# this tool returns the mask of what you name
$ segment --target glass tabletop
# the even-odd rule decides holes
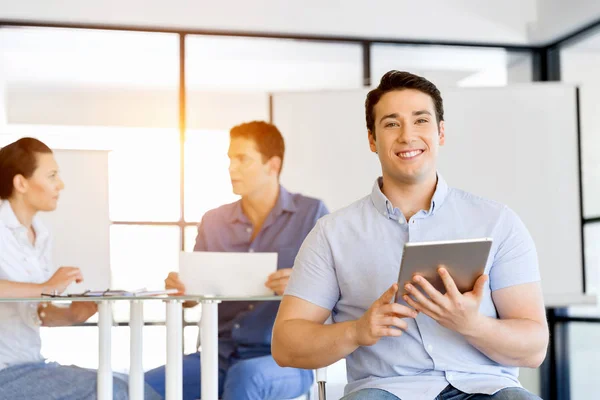
[[[140,300],[144,301],[151,300],[156,300],[169,301],[167,300],[180,301],[215,302],[238,301],[276,301],[281,300],[281,296],[249,296],[244,297],[236,296],[220,296],[198,295],[172,296],[162,295],[144,296],[75,296],[57,295],[59,296],[48,296],[28,298],[6,298],[0,297],[0,303],[14,303],[37,302],[62,302],[85,301],[101,302],[106,301],[131,301]]]

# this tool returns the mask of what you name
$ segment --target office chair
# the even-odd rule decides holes
[[[318,400],[326,400],[326,391],[327,371],[327,367],[323,367],[316,370],[316,377],[318,396]]]

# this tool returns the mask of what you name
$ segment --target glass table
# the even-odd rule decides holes
[[[70,297],[0,298],[0,303],[61,303],[79,301],[90,301],[98,303],[99,357],[97,388],[98,400],[109,400],[113,398],[111,355],[111,329],[113,321],[111,311],[111,301],[130,301],[130,353],[129,398],[133,400],[144,400],[144,371],[142,363],[143,325],[143,301],[164,301],[166,306],[166,325],[167,331],[166,350],[167,354],[166,373],[166,400],[182,400],[182,371],[182,331],[183,327],[182,314],[182,302],[193,301],[200,303],[202,308],[200,334],[202,347],[201,358],[201,400],[218,400],[218,303],[225,301],[268,301],[281,300],[279,296],[244,297],[190,295],[182,296],[160,296],[136,296]]]

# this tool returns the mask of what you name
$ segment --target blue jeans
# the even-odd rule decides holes
[[[467,394],[449,385],[437,396],[435,400],[542,400],[538,397],[522,388],[508,388],[501,390],[493,395],[479,394]],[[340,400],[400,400],[398,397],[384,390],[378,389],[363,389],[346,395]]]
[[[363,389],[353,392],[345,396],[341,400],[399,400],[399,398],[391,393],[381,389]]]
[[[23,364],[6,368],[0,371],[0,400],[44,400],[53,399],[70,400],[97,399],[97,371],[82,368],[75,366],[65,366],[55,363],[40,362]],[[113,400],[128,400],[128,384],[126,375],[115,374],[113,381]],[[161,397],[146,384],[145,395],[145,400],[157,400]]]
[[[313,381],[313,371],[279,367],[271,355],[242,360],[232,359],[229,368],[219,367],[219,397],[224,400],[275,400],[290,399],[301,396],[309,391]],[[201,390],[200,379],[200,352],[183,356],[183,400],[190,400],[199,399]],[[165,392],[165,366],[148,371],[146,375],[146,381],[155,391],[164,396]]]

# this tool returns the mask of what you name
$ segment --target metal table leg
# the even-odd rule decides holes
[[[201,302],[202,306],[201,325],[201,344],[202,348],[201,353],[201,400],[218,400],[218,305],[219,301],[205,300]]]
[[[98,305],[99,319],[98,323],[99,331],[99,367],[97,373],[97,392],[98,400],[112,400],[113,396],[113,380],[111,362],[111,334],[112,324],[111,301],[100,301]]]
[[[134,300],[130,302],[130,360],[129,383],[129,396],[130,400],[144,400],[144,388],[143,351],[143,302],[139,300]]]
[[[166,400],[182,400],[182,387],[183,383],[182,372],[182,316],[182,302],[179,300],[167,300],[167,352],[166,375]]]

